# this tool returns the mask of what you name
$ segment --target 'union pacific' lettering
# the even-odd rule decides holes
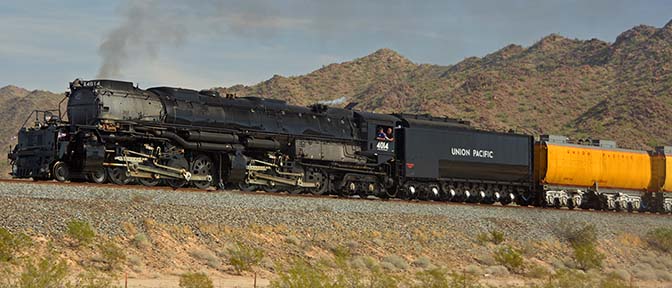
[[[451,152],[453,156],[475,157],[482,158],[490,158],[490,159],[494,158],[494,151],[488,150],[467,149],[463,148],[451,148]]]

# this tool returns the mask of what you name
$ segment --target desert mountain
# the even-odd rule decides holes
[[[237,86],[221,88],[222,92],[244,95],[252,94],[285,100],[300,105],[346,97],[348,102],[360,102],[357,108],[382,112],[430,113],[434,115],[462,118],[481,128],[497,130],[513,129],[520,132],[539,134],[562,134],[577,138],[614,139],[622,147],[642,149],[665,144],[672,144],[672,130],[667,127],[672,117],[672,21],[661,28],[640,25],[624,32],[612,44],[597,39],[585,40],[570,39],[554,34],[545,37],[529,47],[509,45],[482,58],[471,57],[451,66],[417,64],[389,49],[381,49],[370,55],[347,62],[329,65],[305,75],[292,77],[277,76],[253,86]]]
[[[454,65],[446,66],[415,63],[390,49],[381,49],[367,56],[343,63],[331,64],[302,76],[286,77],[277,75],[268,80],[252,86],[238,85],[226,88],[219,88],[220,92],[260,96],[286,100],[292,104],[305,105],[321,101],[345,98],[347,102],[359,102],[357,109],[389,113],[395,112],[424,113],[468,120],[479,128],[503,131],[513,129],[519,132],[535,134],[562,134],[577,138],[613,139],[625,148],[648,149],[658,145],[672,144],[672,130],[668,125],[672,119],[672,21],[661,28],[640,25],[624,32],[612,43],[595,39],[587,40],[570,39],[554,34],[545,37],[529,47],[510,45],[481,58],[470,57]],[[14,86],[0,87],[0,142],[3,153],[15,142],[14,135],[33,109],[54,109],[63,96],[45,91],[30,91]]]

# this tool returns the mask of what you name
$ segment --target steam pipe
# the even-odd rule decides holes
[[[190,142],[185,140],[185,139],[174,133],[166,131],[155,130],[153,132],[156,136],[163,137],[170,139],[176,142],[181,146],[190,150],[200,150],[223,151],[231,151],[242,150],[242,145],[232,144],[225,144],[202,142]]]

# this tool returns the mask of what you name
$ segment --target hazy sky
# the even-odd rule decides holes
[[[61,92],[67,87],[67,83],[77,77],[89,79],[104,75],[139,83],[141,87],[164,85],[204,88],[237,84],[253,84],[277,74],[287,76],[304,74],[330,63],[347,61],[385,47],[393,49],[417,63],[453,64],[468,56],[483,56],[512,42],[526,46],[553,32],[568,37],[582,39],[596,38],[612,42],[619,33],[639,24],[660,27],[672,19],[672,1],[626,1],[612,0],[578,1],[503,0],[499,1],[394,1],[335,0],[327,1],[223,1],[207,0],[185,1],[114,1],[0,0],[0,86],[12,84],[32,89],[44,89]]]

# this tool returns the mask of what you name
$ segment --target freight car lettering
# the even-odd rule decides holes
[[[494,152],[489,150],[466,149],[464,148],[451,148],[451,152],[453,156],[477,157],[482,158],[488,158],[493,159],[494,157]]]
[[[494,158],[494,153],[493,151],[485,150],[478,150],[474,149],[473,152],[474,157],[486,158],[490,158],[490,159]]]
[[[452,155],[467,156],[471,156],[471,152],[469,149],[459,148],[452,148],[451,151]]]

